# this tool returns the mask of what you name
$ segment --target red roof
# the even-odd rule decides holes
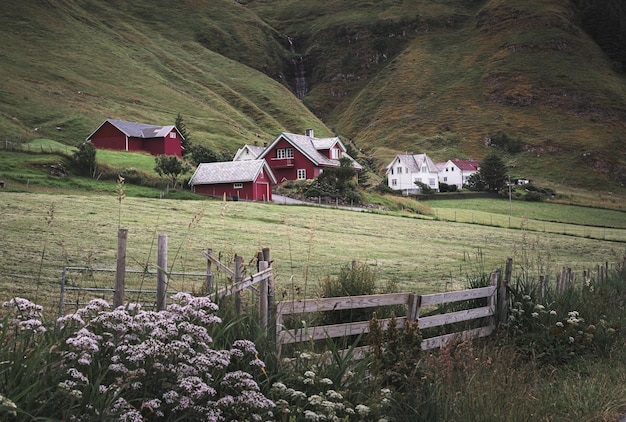
[[[464,171],[476,171],[479,169],[480,165],[481,164],[477,161],[473,160],[451,160],[458,168]]]

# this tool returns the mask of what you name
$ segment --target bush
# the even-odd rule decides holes
[[[441,182],[439,184],[439,191],[442,192],[456,192],[457,190],[457,185],[453,184],[449,184]]]
[[[544,197],[542,194],[536,191],[530,191],[525,194],[523,198],[527,201],[534,202],[539,202],[543,201]]]

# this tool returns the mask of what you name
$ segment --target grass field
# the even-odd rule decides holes
[[[399,289],[427,293],[457,289],[465,285],[467,278],[502,267],[507,257],[513,257],[517,267],[537,270],[551,276],[564,265],[580,271],[605,261],[616,262],[624,253],[625,243],[552,233],[465,224],[408,215],[393,215],[299,206],[205,200],[184,201],[127,197],[121,200],[113,193],[85,195],[2,192],[0,196],[0,232],[3,236],[0,264],[0,283],[3,301],[17,295],[53,303],[57,302],[62,266],[84,266],[92,268],[115,268],[118,228],[128,228],[127,269],[156,269],[156,244],[159,233],[168,235],[168,266],[171,271],[199,273],[205,271],[206,263],[202,253],[210,247],[227,264],[232,264],[234,254],[241,255],[247,264],[262,247],[270,248],[276,271],[276,296],[316,296],[318,282],[325,276],[338,273],[340,267],[354,260],[368,263],[376,269],[381,283],[394,281]],[[172,276],[170,290],[200,290],[204,280]],[[143,288],[155,288],[156,280],[148,277],[140,279]],[[101,282],[112,286],[113,274]]]

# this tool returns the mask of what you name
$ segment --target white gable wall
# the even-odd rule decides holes
[[[405,194],[414,194],[419,193],[419,189],[415,182],[419,181],[429,186],[435,191],[439,191],[439,185],[438,172],[431,168],[424,162],[419,169],[414,168],[414,165],[404,162],[398,155],[387,168],[388,185],[391,189],[400,190]]]
[[[445,183],[449,185],[456,185],[460,190],[463,185],[463,175],[461,169],[457,166],[450,160],[445,163],[445,167],[440,171],[439,176],[439,181]]]

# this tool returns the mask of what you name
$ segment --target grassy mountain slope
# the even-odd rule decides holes
[[[437,160],[470,157],[481,159],[487,152],[485,142],[502,132],[521,141],[524,152],[509,157],[509,163],[517,174],[550,182],[597,188],[609,178],[623,185],[626,181],[626,78],[612,70],[612,63],[595,43],[576,25],[577,17],[567,1],[530,0],[522,3],[510,0],[468,1],[384,1],[359,3],[358,7],[338,0],[307,4],[308,9],[290,20],[301,2],[293,0],[278,0],[271,2],[255,2],[250,5],[272,25],[300,40],[303,53],[307,54],[312,88],[305,100],[333,129],[368,149],[384,165],[399,151],[427,152]]]
[[[325,126],[293,96],[284,85],[265,74],[280,74],[280,45],[274,41],[272,29],[237,3],[223,0],[186,2],[121,1],[107,2],[94,0],[76,1],[51,0],[45,2],[27,0],[1,4],[0,25],[3,36],[0,65],[0,123],[3,140],[45,136],[75,144],[83,140],[107,117],[160,124],[173,124],[177,114],[181,113],[196,142],[224,151],[233,151],[244,143],[259,139],[270,140],[284,128],[302,131],[309,126],[324,132]]]
[[[483,158],[489,150],[485,144],[502,132],[521,142],[521,151],[506,157],[515,175],[557,185],[615,189],[626,182],[626,75],[614,72],[611,61],[578,25],[578,16],[568,0],[377,0],[355,2],[292,0],[253,1],[201,0],[168,1],[162,0],[111,1],[95,0],[24,0],[0,5],[0,30],[4,40],[0,55],[0,138],[12,141],[46,136],[75,146],[107,117],[170,124],[182,113],[195,142],[230,153],[245,142],[270,141],[281,130],[300,132],[311,126],[319,136],[334,133],[354,141],[381,169],[397,152],[426,152],[438,161],[450,158]],[[301,101],[293,95],[293,58],[305,68],[308,91]],[[289,51],[290,38],[296,51]]]

